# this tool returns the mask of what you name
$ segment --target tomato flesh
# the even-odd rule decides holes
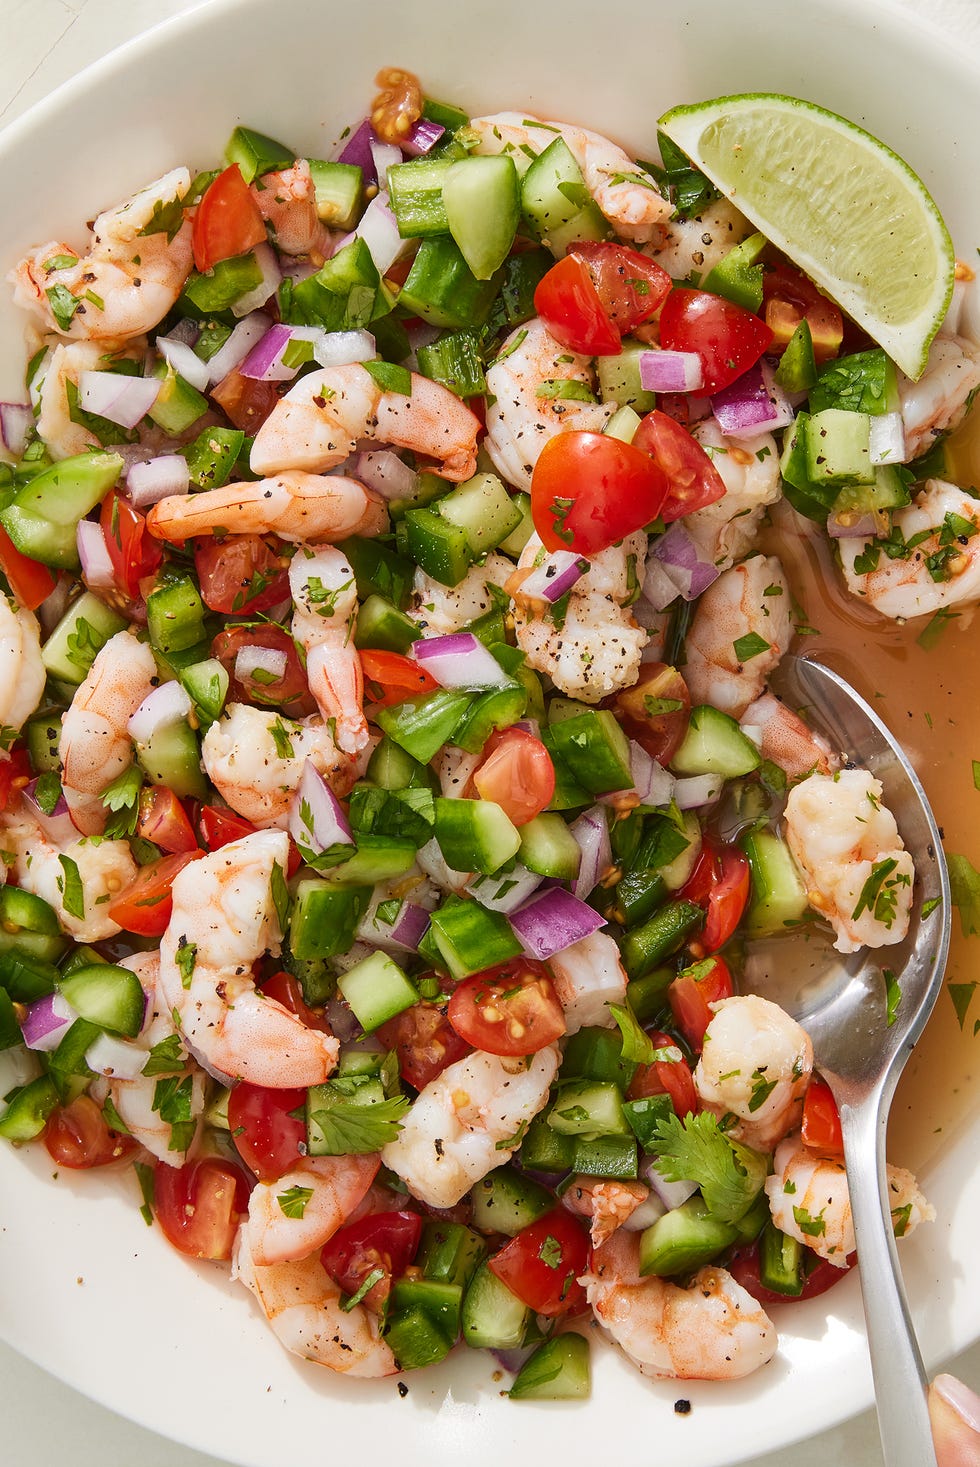
[[[733,1278],[765,1308],[775,1304],[790,1304],[819,1296],[845,1278],[858,1259],[856,1253],[847,1256],[846,1266],[840,1267],[811,1253],[807,1261],[813,1263],[808,1271],[802,1291],[797,1295],[788,1295],[769,1290],[761,1282],[759,1268],[758,1243],[754,1243],[746,1249],[740,1251],[725,1265]]]
[[[690,1065],[678,1050],[678,1058],[674,1060],[657,1059],[652,1064],[638,1066],[628,1088],[628,1098],[633,1099],[667,1093],[670,1097],[676,1114],[681,1117],[698,1112],[699,1105]],[[677,1049],[675,1041],[667,1034],[661,1031],[649,1031],[648,1037],[656,1049]]]
[[[606,699],[604,705],[612,709],[627,736],[635,740],[655,759],[665,765],[669,763],[686,734],[690,715],[691,697],[683,676],[676,668],[663,663],[653,662],[642,664],[637,682]]]
[[[231,1090],[228,1105],[229,1124],[232,1141],[246,1165],[263,1181],[275,1181],[293,1167],[305,1153],[306,1141],[305,1121],[294,1113],[303,1109],[307,1091],[299,1089],[270,1089],[242,1081]]]
[[[844,1148],[841,1124],[837,1105],[829,1085],[818,1076],[812,1076],[805,1095],[802,1121],[802,1141],[807,1148],[843,1160]]]
[[[103,500],[100,513],[100,524],[108,553],[113,567],[115,583],[124,597],[135,602],[140,597],[140,582],[146,577],[154,574],[162,562],[162,548],[147,531],[145,517],[114,489]]]
[[[550,755],[542,742],[524,729],[510,728],[488,740],[482,762],[472,776],[475,787],[481,798],[499,804],[515,826],[525,825],[548,807],[554,794],[555,784],[555,771]]]
[[[685,970],[676,977],[668,988],[668,999],[677,1026],[693,1050],[700,1054],[703,1045],[705,1031],[714,1015],[710,1005],[733,995],[734,989],[730,970],[722,958],[713,956]]]
[[[217,540],[209,538],[198,539],[194,546],[195,565],[203,601],[211,610],[227,614],[251,615],[274,607],[289,598],[288,569],[282,557],[259,535],[248,534]]]
[[[744,853],[735,846],[723,844],[705,835],[698,861],[688,881],[679,893],[680,898],[706,908],[706,919],[698,942],[705,954],[713,954],[730,939],[736,930],[748,903],[751,887],[750,867]]]
[[[266,228],[259,208],[247,185],[237,164],[232,164],[218,175],[203,194],[194,217],[192,243],[195,268],[204,273],[222,260],[243,254],[267,239]]]
[[[232,425],[248,434],[254,434],[269,415],[279,400],[279,392],[276,383],[245,377],[235,367],[211,391],[212,400],[221,408]]]
[[[315,711],[316,705],[309,691],[306,675],[293,639],[287,631],[278,625],[227,626],[214,637],[211,649],[212,655],[219,660],[229,673],[230,683],[227,701],[249,703],[257,706],[278,708],[291,717],[303,717]],[[277,676],[263,668],[256,668],[240,678],[236,672],[238,652],[244,648],[262,648],[281,653],[285,659],[282,673]]]
[[[772,342],[772,330],[754,314],[721,296],[685,287],[675,287],[665,301],[660,315],[660,338],[663,349],[698,353],[703,363],[703,393],[710,395],[730,385],[760,358]]]
[[[379,1027],[376,1034],[385,1047],[396,1051],[401,1077],[417,1090],[422,1090],[446,1068],[469,1053],[472,1047],[456,1030],[441,1009],[431,1004],[417,1003]]]
[[[410,658],[392,651],[376,649],[362,649],[359,654],[364,678],[366,699],[377,706],[386,707],[402,702],[414,695],[436,690],[440,685],[430,673]]]
[[[243,1172],[231,1162],[215,1157],[207,1157],[177,1168],[159,1161],[154,1166],[154,1213],[167,1239],[180,1252],[200,1259],[225,1260],[230,1258],[238,1226],[247,1211],[249,1187]]]
[[[130,1155],[137,1149],[137,1144],[131,1137],[120,1134],[110,1128],[101,1109],[89,1095],[81,1094],[65,1106],[57,1106],[48,1119],[43,1135],[44,1143],[49,1154],[58,1165],[72,1169],[86,1169],[107,1165]]]
[[[656,519],[669,491],[668,478],[650,456],[634,446],[604,434],[573,430],[557,434],[544,445],[532,474],[532,519],[546,550],[570,549],[591,557]]]
[[[273,999],[301,1019],[307,1028],[332,1035],[333,1031],[324,1014],[310,1007],[305,1000],[300,982],[294,975],[284,970],[280,970],[263,982],[261,988],[263,995]]]
[[[623,336],[651,317],[671,288],[670,276],[656,263],[628,247],[608,241],[580,241],[570,246],[568,254],[547,272],[534,291],[535,312],[545,323],[549,332],[559,343],[580,354],[590,356],[619,354]]]
[[[658,516],[666,522],[671,522],[723,498],[726,492],[725,483],[703,447],[685,427],[663,411],[653,410],[644,416],[633,437],[633,445],[648,453],[666,474],[670,488],[667,496]]]
[[[553,1043],[566,1032],[564,1013],[546,965],[529,958],[519,958],[472,976],[458,985],[449,1001],[448,1018],[455,1031],[473,1047],[500,1056],[528,1056]]]
[[[167,853],[174,854],[197,851],[198,843],[192,825],[178,797],[168,788],[162,786],[144,787],[140,795],[137,834],[142,838],[155,844]]]
[[[221,807],[204,805],[200,810],[198,820],[202,840],[208,851],[214,851],[229,843],[255,832],[256,827],[235,812]]]
[[[36,610],[54,589],[57,583],[57,574],[50,568],[28,557],[16,548],[4,529],[0,526],[0,568],[5,576],[15,597],[22,606],[31,611]]]
[[[660,265],[630,247],[610,241],[583,241],[574,242],[569,248],[569,255],[585,261],[602,306],[620,337],[627,335],[640,325],[651,319],[669,293],[672,286],[671,277]]]
[[[577,1220],[563,1208],[558,1207],[525,1228],[489,1259],[489,1268],[518,1298],[537,1313],[553,1317],[580,1311],[585,1303],[585,1291],[576,1280],[587,1268],[590,1248],[588,1236]]]
[[[380,1269],[383,1275],[368,1291],[361,1302],[370,1309],[379,1313],[388,1297],[393,1279],[403,1274],[415,1258],[421,1237],[422,1217],[409,1209],[371,1214],[339,1230],[321,1250],[321,1261],[326,1271],[347,1295],[356,1293],[372,1273]]]
[[[11,749],[9,757],[0,760],[0,810],[6,809],[13,795],[17,793],[31,781],[32,771],[29,756],[25,747]]]
[[[161,936],[165,931],[172,913],[172,883],[177,874],[191,861],[205,853],[196,850],[165,856],[142,867],[133,879],[111,901],[108,908],[108,916],[126,931],[145,936]]]

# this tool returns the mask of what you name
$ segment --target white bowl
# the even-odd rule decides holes
[[[312,5],[309,0],[218,0],[130,44],[23,118],[0,141],[0,272],[33,242],[78,233],[79,223],[178,162],[210,167],[238,121],[280,136],[311,155],[325,155],[344,126],[363,114],[378,66],[395,63],[419,72],[429,94],[479,112],[516,108],[591,125],[645,157],[655,149],[657,116],[671,104],[737,91],[774,90],[809,98],[860,122],[906,157],[933,191],[966,258],[980,237],[980,130],[976,125],[977,68],[908,14],[865,0],[739,0],[614,0],[533,5],[521,0],[466,7],[458,0]],[[141,1221],[132,1179],[62,1172],[55,1183],[46,1153],[0,1149],[0,1336],[77,1388],[156,1431],[249,1467],[388,1455],[405,1467],[494,1467],[502,1458],[521,1465],[562,1457],[595,1462],[618,1450],[698,1467],[718,1467],[814,1433],[871,1403],[858,1285],[852,1276],[824,1299],[778,1310],[781,1350],[771,1365],[743,1383],[648,1382],[608,1348],[596,1347],[593,1399],[584,1405],[514,1405],[501,1398],[488,1358],[457,1351],[447,1365],[410,1378],[404,1400],[393,1382],[348,1382],[285,1354],[224,1268],[185,1261]],[[924,1355],[933,1363],[980,1335],[980,1290],[972,1245],[980,1202],[980,1177],[974,1163],[980,1128],[954,1097],[967,1080],[971,1061],[943,999],[909,1107],[925,1094],[923,1121],[900,1159],[919,1165],[940,1218],[901,1249]],[[19,392],[21,319],[3,296],[0,398]],[[693,1403],[689,1416],[674,1413],[680,1397]],[[944,1125],[942,1148],[926,1135]]]

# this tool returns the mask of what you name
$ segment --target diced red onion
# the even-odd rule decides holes
[[[530,734],[536,738],[540,738],[540,727],[537,719],[531,718],[525,718],[515,723],[512,727]]]
[[[271,245],[267,243],[256,245],[254,253],[262,274],[259,283],[230,305],[232,313],[236,318],[243,318],[264,305],[278,288],[282,275],[277,256]]]
[[[697,392],[703,387],[703,363],[700,353],[653,349],[639,354],[640,385],[647,391],[660,392]]]
[[[461,632],[415,641],[411,647],[411,655],[442,687],[456,689],[486,689],[512,686],[513,681],[488,650],[473,633]]]
[[[136,508],[144,508],[170,496],[188,494],[190,485],[190,476],[186,458],[180,454],[164,454],[133,465],[127,473],[126,483],[129,496]]]
[[[362,1027],[346,1003],[339,999],[329,999],[325,1007],[326,1017],[333,1035],[343,1043],[356,1039],[364,1033]],[[372,950],[361,946],[361,956],[370,956]]]
[[[389,167],[401,163],[403,159],[401,148],[396,145],[385,142],[375,137],[370,144],[375,173],[379,183],[387,180],[387,171]]]
[[[191,385],[199,391],[204,391],[209,383],[209,365],[196,355],[190,346],[171,337],[158,337],[156,344],[161,354],[171,367]]]
[[[511,926],[528,953],[539,960],[545,960],[586,937],[606,925],[606,921],[591,907],[563,889],[555,887],[536,896],[522,908],[510,915]]]
[[[794,421],[794,411],[785,394],[775,381],[769,363],[758,362],[727,388],[711,397],[712,410],[722,433],[734,436],[749,436],[787,426]]]
[[[288,830],[303,852],[310,851],[316,856],[336,845],[354,845],[354,840],[347,816],[336,796],[308,757],[305,761],[299,786],[291,801],[288,820]]]
[[[37,801],[36,793],[38,782],[36,777],[22,791],[23,798],[37,824],[46,834],[53,844],[65,843],[77,838],[78,832],[72,820],[69,807],[62,792],[59,797],[52,812],[48,815]]]
[[[656,1156],[642,1158],[640,1164],[640,1173],[659,1197],[668,1211],[675,1209],[688,1200],[698,1189],[698,1184],[692,1181],[684,1180],[669,1183],[658,1170]]]
[[[651,1189],[648,1195],[620,1225],[628,1231],[641,1231],[652,1225],[664,1215],[667,1209],[657,1193]]]
[[[377,176],[371,144],[377,139],[369,120],[365,119],[349,136],[337,158],[339,162],[359,166],[362,170],[364,186],[368,186],[377,182]]]
[[[290,278],[295,284],[308,278],[316,272],[317,268],[309,259],[300,259],[281,255],[280,262],[283,278]]]
[[[4,402],[0,404],[0,435],[7,450],[18,457],[23,453],[34,422],[33,413],[30,403],[26,404]]]
[[[148,1050],[134,1043],[128,1043],[114,1036],[103,1033],[93,1043],[85,1053],[86,1063],[94,1072],[119,1079],[134,1080],[140,1076],[148,1058]]]
[[[321,367],[339,366],[373,360],[377,355],[377,348],[375,338],[371,333],[365,330],[322,332],[314,342],[314,358]]]
[[[419,849],[416,856],[417,864],[422,871],[436,886],[445,891],[460,893],[466,889],[469,882],[469,874],[449,867],[436,840],[433,838]]]
[[[478,876],[473,879],[468,888],[471,895],[485,907],[491,910],[508,914],[523,905],[542,886],[542,876],[530,871],[518,862],[506,873]]]
[[[162,684],[151,691],[128,720],[127,730],[131,738],[138,743],[145,743],[160,729],[172,726],[184,720],[192,709],[191,698],[179,682],[172,680]]]
[[[412,499],[418,491],[419,475],[391,450],[362,451],[348,469],[351,475],[386,498],[391,499]]]
[[[410,246],[411,242],[400,237],[395,217],[390,208],[387,192],[380,192],[368,205],[354,232],[355,236],[362,238],[367,245],[375,265],[381,275],[385,275],[392,265]]]
[[[374,911],[358,928],[357,935],[360,939],[374,945],[406,952],[414,953],[429,927],[431,919],[428,912],[419,905],[403,901],[394,922],[383,922]]]
[[[888,465],[905,463],[908,458],[906,447],[902,414],[898,411],[879,415],[872,415],[870,419],[870,462],[874,465]]]
[[[714,802],[720,794],[724,781],[720,775],[705,774],[675,779],[674,784],[674,801],[680,810],[696,809]]]
[[[442,328],[434,326],[430,323],[420,318],[406,323],[405,328],[412,353],[416,353],[420,347],[431,345],[442,333]]]
[[[501,1367],[513,1375],[517,1375],[536,1347],[532,1346],[525,1346],[508,1349],[492,1349],[488,1352],[497,1360]]]
[[[49,1052],[56,1049],[64,1035],[79,1016],[73,1006],[57,991],[30,1003],[20,1024],[24,1043],[28,1049]]]
[[[839,515],[831,514],[827,521],[827,532],[830,537],[837,539],[873,537],[878,533],[874,513],[860,513],[853,511],[844,511]]]
[[[578,874],[572,886],[572,895],[582,901],[586,901],[612,862],[607,818],[604,809],[600,805],[595,805],[580,815],[569,827],[581,850],[581,861]]]
[[[661,613],[679,597],[678,588],[659,561],[652,554],[647,560],[641,597],[652,609],[656,613]],[[652,660],[661,660],[659,656]]]
[[[83,579],[90,589],[104,589],[114,585],[115,573],[101,526],[97,521],[81,519],[77,525],[76,541]]]
[[[695,542],[682,521],[675,521],[652,546],[652,555],[686,601],[696,600],[719,576],[719,570]],[[644,579],[643,593],[655,606],[656,601]]]
[[[105,371],[86,370],[79,373],[79,405],[87,412],[93,413],[127,429],[133,429],[154,405],[163,384],[157,378],[139,377]]]
[[[403,153],[410,157],[417,157],[428,153],[444,135],[446,130],[442,125],[421,116],[413,125],[401,145]]]
[[[171,329],[168,334],[167,340],[176,342],[193,348],[199,339],[201,328],[200,323],[190,318],[181,318]]]
[[[630,760],[635,789],[642,804],[659,808],[669,805],[673,797],[675,778],[636,741],[630,739]]]
[[[255,311],[238,322],[225,342],[207,363],[210,384],[216,384],[242,363],[255,343],[263,337],[272,323],[268,314]]]
[[[238,368],[242,376],[263,381],[290,381],[298,374],[299,366],[286,366],[283,361],[283,355],[292,340],[306,340],[314,345],[326,334],[322,327],[289,325],[282,323],[274,323],[263,338],[254,346]]]
[[[283,650],[252,645],[243,645],[237,650],[234,668],[234,677],[241,683],[258,673],[262,675],[259,680],[269,682],[280,681],[286,672],[287,656]]]
[[[552,553],[524,579],[519,589],[520,600],[542,600],[552,604],[568,592],[589,568],[589,563],[576,553],[564,550],[559,550]]]

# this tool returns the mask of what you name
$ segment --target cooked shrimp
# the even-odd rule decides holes
[[[363,678],[360,659],[353,643],[358,607],[357,589],[352,568],[340,550],[320,547],[314,551],[302,549],[291,561],[288,577],[294,607],[291,630],[306,652],[307,683],[325,721],[333,721],[337,746],[345,753],[356,754],[368,743],[368,725],[363,713]]]
[[[232,484],[187,496],[168,496],[152,507],[147,516],[147,528],[157,538],[173,541],[218,534],[275,532],[284,541],[307,543],[327,543],[353,535],[376,536],[387,525],[387,514],[382,497],[355,480],[335,475],[323,477],[301,471],[287,471],[266,479]]]
[[[259,475],[294,469],[319,474],[345,461],[363,438],[411,449],[424,460],[432,460],[433,472],[458,483],[472,476],[476,461],[476,440],[481,423],[457,396],[441,384],[412,372],[409,394],[383,390],[364,366],[357,363],[314,371],[300,378],[284,395],[257,432],[250,456],[251,469]]]
[[[0,594],[0,726],[19,730],[41,702],[47,673],[41,657],[39,624],[34,613]]]
[[[727,1115],[737,1118],[727,1133],[752,1148],[767,1152],[801,1121],[802,1105],[813,1067],[813,1048],[806,1031],[779,1006],[756,995],[732,996],[713,1005],[714,1013],[705,1033],[703,1051],[694,1073],[694,1082],[703,1107],[720,1118]]]
[[[14,286],[14,302],[40,316],[47,331],[76,339],[128,339],[146,332],[159,323],[175,303],[193,265],[190,222],[175,220],[176,232],[168,238],[168,220],[158,215],[159,228],[149,233],[155,211],[169,214],[168,204],[176,209],[191,185],[187,168],[177,168],[150,184],[123,203],[99,215],[94,221],[89,255],[81,256],[69,244],[51,241],[30,252],[8,276]],[[53,313],[49,292],[58,289],[74,299],[70,320],[64,326]]]
[[[18,885],[47,901],[55,909],[62,929],[81,943],[97,942],[117,934],[121,929],[108,915],[108,903],[135,877],[137,870],[128,841],[79,838],[56,846],[36,822],[20,800],[0,815],[0,847],[14,858],[11,869]]]
[[[778,448],[771,432],[738,438],[722,434],[716,419],[710,416],[693,429],[693,435],[707,452],[727,489],[723,498],[684,517],[683,525],[704,555],[720,570],[725,570],[748,554],[754,547],[759,526],[767,507],[778,500],[782,491]]]
[[[250,1256],[247,1230],[243,1227],[238,1231],[233,1258],[232,1276],[253,1292],[278,1339],[291,1353],[340,1373],[363,1378],[378,1378],[395,1373],[398,1367],[390,1347],[380,1336],[378,1319],[361,1304],[350,1308],[342,1305],[342,1292],[323,1267],[318,1250],[303,1260],[266,1266],[256,1264]]]
[[[566,1031],[571,1034],[584,1027],[615,1027],[615,1021],[609,1011],[609,1003],[625,1003],[627,976],[620,960],[619,949],[613,938],[603,932],[596,932],[555,954],[550,962],[555,988],[565,1013]]]
[[[555,340],[541,320],[533,319],[511,333],[486,373],[488,392],[486,450],[503,478],[512,485],[530,491],[532,472],[545,443],[562,432],[572,430],[600,432],[615,409],[614,405],[556,395],[564,383],[581,384],[591,393],[594,383],[591,359],[568,351]]]
[[[899,394],[905,437],[906,454],[910,460],[927,451],[938,436],[956,426],[965,414],[970,397],[980,385],[980,346],[961,337],[940,335],[934,339],[929,351],[926,368],[917,382],[899,372]]]
[[[522,600],[520,570],[529,571],[545,554],[538,536],[533,534],[519,558],[518,572],[507,585],[514,598],[514,623],[518,646],[526,655],[529,666],[548,675],[560,692],[592,705],[636,681],[648,632],[637,624],[630,607],[644,576],[646,536],[639,532],[593,556],[588,569],[572,587],[560,625],[549,605]]]
[[[50,350],[42,366],[35,375],[33,383],[38,399],[37,433],[56,460],[102,448],[102,444],[96,434],[83,423],[73,420],[69,398],[69,386],[77,389],[81,374],[86,371],[111,370],[118,361],[142,358],[142,352],[134,350],[111,351],[109,342],[78,340],[59,343]]]
[[[753,226],[729,200],[719,199],[708,205],[697,218],[672,220],[666,225],[664,242],[653,244],[647,251],[675,280],[682,281],[694,276],[701,281],[727,252],[751,233]]]
[[[582,1175],[573,1177],[562,1195],[562,1204],[573,1213],[590,1220],[590,1235],[593,1246],[599,1248],[646,1201],[650,1190],[644,1183],[625,1181],[605,1181]]]
[[[838,1267],[845,1268],[849,1255],[855,1251],[855,1239],[844,1163],[834,1158],[821,1156],[804,1147],[800,1135],[789,1135],[777,1148],[773,1160],[773,1173],[765,1183],[772,1218],[777,1227]],[[920,1191],[913,1175],[905,1169],[887,1165],[886,1170],[895,1237],[905,1236],[921,1222],[934,1220],[935,1212]]]
[[[775,557],[755,556],[727,570],[701,595],[685,644],[684,675],[694,704],[710,704],[737,718],[760,695],[766,680],[790,645],[793,629],[790,617],[790,593],[781,564]],[[743,661],[739,654],[740,638],[752,635],[761,639],[765,646]]]
[[[475,1182],[510,1159],[528,1122],[544,1107],[559,1063],[558,1049],[551,1045],[527,1058],[509,1059],[477,1050],[446,1068],[420,1092],[405,1119],[399,1136],[381,1150],[382,1162],[404,1180],[412,1194],[431,1207],[453,1207]]]
[[[318,716],[300,722],[251,705],[230,703],[219,720],[210,726],[202,742],[202,764],[210,779],[229,806],[256,826],[286,828],[291,800],[299,785],[307,758],[338,794],[346,793],[359,775],[353,759],[340,751],[329,729]]]
[[[790,790],[784,817],[787,843],[806,881],[809,905],[829,920],[836,934],[834,946],[840,952],[853,952],[864,946],[876,948],[901,942],[907,933],[913,897],[914,870],[911,855],[905,849],[894,818],[882,802],[882,784],[865,769],[844,769],[831,776],[813,774]]]
[[[837,541],[847,589],[884,616],[900,621],[980,599],[980,503],[962,490],[940,479],[929,479],[910,505],[892,513],[892,525],[908,544],[924,533],[925,539],[913,544],[904,556],[887,557],[875,543],[864,538],[848,538]],[[859,573],[856,564],[857,556],[874,558],[874,568]]]
[[[305,1087],[323,1082],[335,1067],[339,1046],[334,1036],[308,1028],[296,1014],[256,991],[252,963],[268,952],[278,953],[282,935],[275,895],[277,882],[284,892],[289,839],[284,831],[258,831],[224,846],[184,868],[172,881],[173,913],[160,945],[162,993],[179,1018],[181,1033],[206,1064],[225,1075],[272,1088]]]
[[[298,159],[289,168],[264,174],[249,187],[264,220],[270,225],[278,248],[289,256],[307,255],[319,266],[331,252],[331,236],[317,215],[315,187],[308,160]]]
[[[743,732],[757,744],[764,759],[778,766],[792,780],[799,780],[814,772],[829,774],[839,767],[840,760],[826,740],[815,732],[786,704],[767,690],[744,711],[740,721]]]
[[[697,1272],[686,1287],[656,1276],[642,1277],[639,1273],[639,1241],[637,1235],[621,1229],[593,1255],[591,1271],[585,1278],[587,1296],[597,1320],[645,1376],[688,1379],[736,1379],[747,1375],[772,1359],[777,1344],[775,1328],[760,1304],[723,1269],[711,1265]]]
[[[501,588],[513,571],[513,563],[502,555],[492,551],[483,563],[472,565],[458,585],[449,588],[434,580],[419,568],[415,570],[412,599],[408,610],[411,617],[419,624],[421,634],[440,635],[456,631],[493,609],[496,599],[490,588]]]
[[[571,124],[542,121],[525,113],[504,112],[472,119],[468,127],[480,138],[475,152],[487,154],[511,153],[523,166],[529,151],[537,155],[550,145],[558,134],[562,137],[580,168],[586,185],[598,206],[621,238],[639,243],[661,239],[673,208],[659,192],[654,182],[621,147],[596,133]]]
[[[321,1156],[304,1158],[274,1181],[260,1181],[250,1193],[248,1219],[242,1224],[252,1262],[261,1265],[270,1265],[304,1258],[324,1244],[346,1222],[368,1192],[380,1165],[379,1155]],[[286,1194],[302,1202],[302,1209],[290,1207]]]
[[[126,629],[117,633],[102,647],[63,717],[59,745],[64,793],[75,823],[86,834],[102,834],[106,812],[100,797],[106,789],[132,762],[133,746],[127,728],[128,721],[159,678],[151,648]]]

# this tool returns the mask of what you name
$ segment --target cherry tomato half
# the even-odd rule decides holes
[[[551,268],[537,285],[534,298],[535,309],[554,338],[573,351],[589,356],[618,354],[621,350],[621,337],[652,316],[671,288],[670,276],[652,260],[625,246],[606,241],[581,241],[569,247],[568,255]]]
[[[542,741],[523,729],[511,728],[492,736],[487,742],[482,760],[472,776],[473,783],[481,798],[499,804],[516,827],[527,824],[545,809],[551,801],[555,787],[555,770],[550,756]]]
[[[198,842],[190,821],[178,797],[169,789],[163,786],[146,786],[140,793],[137,833],[140,837],[153,843],[167,853],[175,854],[198,850]]]
[[[288,566],[284,558],[259,535],[248,534],[228,537],[222,540],[202,538],[195,541],[194,558],[202,599],[211,610],[228,614],[251,615],[271,608],[289,598]]]
[[[725,483],[701,444],[674,418],[659,410],[653,410],[643,417],[633,437],[633,445],[648,453],[664,472],[669,480],[669,493],[658,515],[666,522],[670,522],[723,498],[726,492]]]
[[[215,1260],[229,1260],[239,1224],[248,1209],[249,1185],[243,1172],[232,1162],[215,1157],[207,1157],[176,1168],[158,1160],[154,1168],[154,1213],[167,1239],[179,1251],[191,1257]]]
[[[593,241],[581,240],[570,246],[568,253],[586,263],[603,308],[620,336],[625,336],[654,315],[670,291],[672,284],[670,275],[656,262],[627,246],[610,241]]]
[[[286,970],[279,970],[262,983],[261,990],[264,996],[272,999],[299,1017],[307,1028],[332,1035],[333,1031],[323,1012],[319,1012],[308,1005],[303,996],[302,986],[297,978]]]
[[[33,774],[28,753],[24,747],[11,749],[9,757],[0,759],[0,810],[5,810],[13,795],[30,783]]]
[[[844,1153],[843,1138],[837,1105],[829,1085],[818,1076],[812,1076],[805,1095],[802,1121],[802,1138],[804,1145],[810,1149],[842,1160]]]
[[[176,854],[170,854],[141,867],[135,877],[109,902],[108,913],[110,919],[128,932],[146,936],[161,936],[168,925],[172,911],[172,885],[175,877],[187,864],[203,854],[200,850]]]
[[[422,1217],[413,1211],[402,1210],[371,1214],[339,1230],[321,1250],[321,1261],[325,1269],[346,1294],[354,1294],[377,1268],[385,1275],[373,1285],[362,1301],[369,1309],[379,1312],[387,1299],[393,1279],[402,1275],[412,1262],[418,1249],[422,1226]]]
[[[211,391],[211,398],[222,410],[232,425],[248,434],[254,434],[269,415],[279,400],[279,391],[276,383],[243,376],[235,367]]]
[[[517,958],[466,979],[457,986],[449,1002],[448,1019],[457,1033],[476,1048],[500,1056],[525,1056],[535,1053],[553,1043],[566,1032],[564,1013],[546,965],[529,958]]]
[[[668,478],[647,453],[609,435],[573,430],[557,434],[544,445],[533,471],[531,496],[533,524],[547,550],[571,549],[591,557],[657,518],[669,490]]]
[[[751,886],[750,868],[744,853],[735,846],[723,844],[705,835],[699,858],[689,879],[678,894],[680,898],[706,908],[706,920],[698,941],[706,954],[714,953],[729,940],[737,928],[748,902]]]
[[[537,1313],[552,1317],[579,1311],[585,1302],[584,1290],[577,1280],[587,1267],[589,1255],[589,1237],[578,1221],[560,1206],[522,1230],[489,1259],[489,1268],[516,1296]]]
[[[0,568],[6,577],[12,591],[20,604],[28,610],[36,610],[54,589],[57,583],[57,572],[25,555],[15,547],[4,529],[0,526]]]
[[[836,357],[843,341],[844,325],[841,310],[830,300],[801,272],[788,265],[780,264],[766,268],[763,279],[764,318],[773,333],[773,347],[781,349],[787,345],[802,319],[806,319],[810,330],[815,362],[819,364]]]
[[[194,217],[192,239],[195,268],[204,273],[222,260],[243,254],[268,238],[260,210],[237,164],[232,164],[218,175],[203,194]]]
[[[693,1050],[700,1053],[703,1046],[705,1032],[713,1016],[711,1004],[732,996],[734,990],[730,971],[724,960],[717,956],[712,956],[682,971],[669,986],[667,994],[671,1009],[678,1027]]]
[[[145,516],[114,490],[103,499],[100,514],[100,523],[107,550],[113,566],[115,583],[122,595],[132,602],[140,596],[140,580],[155,573],[162,561],[162,551],[160,546],[147,531]]]
[[[660,338],[663,349],[698,353],[703,363],[703,392],[710,395],[730,385],[761,357],[772,342],[772,330],[754,314],[723,297],[707,292],[676,286],[665,300],[660,317]]]
[[[411,696],[435,690],[440,686],[428,671],[410,658],[389,650],[363,649],[359,653],[365,682],[365,698],[377,706],[387,707],[404,701]]]
[[[439,1007],[424,1003],[416,1003],[379,1027],[376,1033],[381,1042],[396,1053],[402,1079],[420,1091],[447,1067],[470,1052],[472,1046],[456,1032],[449,1020]]]
[[[305,1121],[294,1113],[302,1110],[306,1101],[306,1091],[299,1089],[271,1089],[240,1081],[231,1091],[228,1104],[229,1125],[232,1141],[246,1165],[263,1181],[275,1181],[295,1165],[305,1152],[306,1134]]]
[[[309,691],[306,675],[293,639],[285,629],[276,624],[225,627],[213,640],[211,651],[227,670],[231,679],[228,694],[228,702],[244,702],[259,706],[278,708],[291,717],[303,717],[315,711],[316,705]],[[285,659],[283,672],[279,677],[260,667],[240,679],[236,674],[237,655],[242,648],[264,648],[281,653]]]
[[[648,1031],[648,1037],[656,1049],[674,1049],[678,1058],[670,1060],[657,1059],[650,1065],[641,1065],[635,1072],[628,1088],[628,1098],[633,1099],[665,1093],[670,1096],[676,1114],[681,1117],[699,1112],[699,1104],[690,1066],[671,1037],[662,1031]]]
[[[214,851],[231,842],[255,832],[256,827],[235,812],[221,807],[204,805],[198,814],[198,823],[203,843],[208,851]]]
[[[44,1143],[49,1154],[58,1165],[72,1169],[87,1169],[110,1164],[136,1151],[137,1144],[132,1137],[122,1135],[110,1128],[101,1109],[91,1097],[82,1093],[66,1106],[57,1106],[49,1117],[43,1135]]]
[[[627,736],[635,740],[655,759],[665,765],[669,763],[687,732],[691,705],[691,697],[683,676],[676,668],[663,663],[653,662],[641,665],[638,682],[606,699],[603,706],[611,708]]]

